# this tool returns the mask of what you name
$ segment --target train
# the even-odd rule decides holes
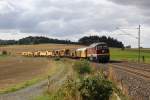
[[[32,57],[30,56],[37,57],[63,57],[76,58],[80,58],[87,59],[91,61],[102,62],[109,62],[110,58],[110,54],[108,45],[104,42],[97,42],[99,43],[94,43],[86,47],[75,49],[69,49],[69,48],[64,49],[48,50],[42,51],[28,52],[30,51],[26,52],[22,52],[22,54],[21,52],[22,56],[28,56]]]

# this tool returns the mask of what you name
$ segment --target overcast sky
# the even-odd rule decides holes
[[[137,44],[137,39],[136,39],[138,31],[137,28],[140,23],[142,28],[141,32],[142,38],[141,42],[142,46],[146,47],[150,47],[150,16],[150,1],[148,0],[0,0],[0,39],[19,39],[30,35],[37,36],[46,36],[54,38],[65,39],[69,39],[75,41],[79,39],[80,37],[88,35],[105,35],[113,37],[118,39],[122,41],[126,45],[131,45],[136,48]],[[117,27],[124,28],[128,28],[130,29],[117,30]],[[131,36],[123,35],[120,35],[126,33],[132,34]]]

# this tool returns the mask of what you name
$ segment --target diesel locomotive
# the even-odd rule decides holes
[[[110,56],[109,49],[106,43],[102,42],[98,43],[94,43],[87,47],[78,49],[76,50],[77,54],[77,57],[84,58],[86,58],[92,61],[103,62],[108,62],[110,60]]]

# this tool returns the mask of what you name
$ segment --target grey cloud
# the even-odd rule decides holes
[[[135,10],[136,9],[131,9],[132,12],[136,12],[140,13],[141,16],[142,14],[145,18],[143,20],[144,23],[145,21],[144,20],[146,20],[146,22],[145,24],[150,24],[149,22],[150,10],[149,12],[150,6],[150,0],[108,0],[117,4],[125,5],[124,6],[124,7],[128,7],[129,6],[139,8]],[[136,16],[139,17],[139,15],[138,13]]]
[[[39,33],[43,32],[46,33],[59,36],[60,35],[67,35],[71,33],[78,34],[84,33],[89,30],[95,30],[99,32],[104,31],[102,30],[113,31],[114,27],[118,26],[121,24],[128,23],[128,19],[124,18],[130,14],[128,13],[121,13],[127,11],[125,8],[121,8],[116,6],[117,5],[110,5],[98,3],[94,2],[94,0],[73,0],[75,1],[67,0],[33,0],[33,9],[30,9],[20,8],[20,5],[15,5],[15,3],[11,4],[12,7],[17,10],[20,9],[20,11],[16,13],[17,12],[11,12],[7,14],[0,16],[1,23],[0,28],[16,28],[16,27],[21,31],[19,32]],[[137,18],[129,18],[130,20],[134,19],[135,20]]]
[[[22,33],[33,33],[42,34],[42,33],[55,37],[68,37],[79,36],[91,30],[93,30],[100,33],[100,32],[105,31],[110,32],[110,33],[116,30],[116,27],[121,26],[136,26],[140,23],[149,25],[149,16],[148,18],[149,11],[144,9],[144,7],[148,7],[149,1],[147,0],[133,0],[135,1],[131,0],[100,0],[102,1],[94,0],[22,0],[22,2],[19,0],[6,0],[8,5],[4,5],[3,9],[0,13],[0,29],[4,29],[7,30],[12,29],[16,29],[20,31]],[[122,5],[130,5],[128,6],[120,6]],[[137,9],[137,7],[138,7],[143,9]]]
[[[119,4],[126,5],[133,5],[137,7],[144,8],[142,9],[146,9],[150,8],[149,4],[150,6],[150,1],[148,0],[108,0]]]

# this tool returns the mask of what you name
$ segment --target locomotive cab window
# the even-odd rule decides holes
[[[103,49],[108,49],[108,46],[106,45],[99,45],[95,48],[98,50]]]

